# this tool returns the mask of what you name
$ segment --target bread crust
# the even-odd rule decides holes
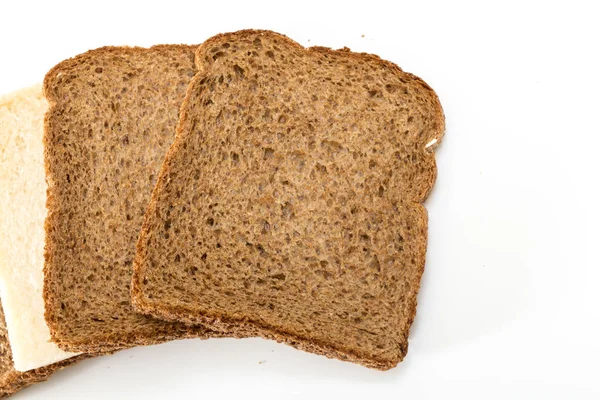
[[[33,384],[45,381],[55,372],[86,358],[91,357],[91,355],[82,355],[64,360],[50,365],[25,372],[15,371],[12,360],[12,354],[9,341],[4,316],[4,312],[0,301],[0,398],[8,397],[16,392]]]

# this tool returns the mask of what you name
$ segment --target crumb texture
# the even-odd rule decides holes
[[[243,31],[214,37],[200,47],[195,57],[199,70],[188,91],[175,142],[164,163],[140,237],[133,284],[134,304],[141,310],[166,318],[203,323],[218,329],[232,329],[260,334],[312,351],[382,369],[396,365],[406,355],[409,329],[415,314],[417,294],[425,260],[428,215],[420,203],[426,198],[436,178],[434,153],[425,147],[432,139],[440,140],[445,127],[442,110],[434,91],[420,79],[375,56],[317,47],[306,49],[282,35],[263,31]]]
[[[135,313],[131,305],[130,286],[135,246],[147,204],[164,156],[174,137],[180,108],[187,87],[195,71],[193,60],[195,47],[174,45],[143,48],[108,47],[91,51],[60,63],[46,75],[43,92],[51,105],[45,120],[45,162],[48,186],[44,293],[47,319],[53,339],[60,347],[68,350],[87,351],[154,343],[172,338],[208,335],[205,329],[192,329],[180,324],[166,323]]]

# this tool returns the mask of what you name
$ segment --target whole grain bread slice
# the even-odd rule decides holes
[[[138,243],[132,287],[133,304],[139,311],[170,320],[204,324],[212,329],[262,335],[305,350],[386,370],[401,361],[407,352],[409,330],[416,311],[416,299],[425,262],[427,235],[427,212],[422,205],[437,177],[433,150],[444,133],[444,116],[437,95],[423,80],[374,55],[317,47],[306,49],[286,37],[272,32],[247,30],[215,36],[200,46],[195,55],[199,72],[191,82],[182,109],[175,142],[167,154],[149,205]]]
[[[82,355],[64,360],[50,365],[25,372],[19,372],[14,367],[12,359],[12,354],[5,322],[3,308],[0,301],[0,398],[5,398],[33,384],[47,380],[51,374],[84,358],[89,357],[86,355]]]
[[[43,89],[50,106],[45,119],[45,164],[48,184],[44,281],[45,316],[53,339],[63,350],[93,352],[137,345],[151,344],[175,338],[223,336],[202,327],[190,327],[180,323],[167,323],[136,313],[131,306],[130,286],[135,245],[148,201],[166,151],[173,140],[180,107],[187,87],[195,71],[193,60],[196,46],[174,45],[161,45],[150,48],[108,47],[93,50],[62,62],[49,71],[45,78]]]

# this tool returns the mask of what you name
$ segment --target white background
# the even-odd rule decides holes
[[[37,5],[19,1],[0,2],[0,94],[41,81],[46,71],[61,60],[102,45],[150,45],[160,43],[199,43],[217,33],[245,28],[274,29],[305,45],[348,46],[354,50],[375,53],[424,78],[439,94],[447,119],[446,137],[437,152],[439,174],[436,187],[426,205],[430,213],[430,234],[427,264],[407,358],[396,369],[382,372],[297,351],[286,346],[258,339],[236,340],[183,341],[123,351],[115,355],[82,362],[17,395],[14,399],[295,399],[427,399],[533,398],[548,399],[600,399],[600,294],[598,161],[600,101],[600,30],[595,2],[422,2],[418,1],[381,3],[367,0],[336,4],[302,1],[264,3],[254,0],[238,3],[214,0],[208,3],[167,1],[158,4],[99,1],[67,4],[50,0]]]

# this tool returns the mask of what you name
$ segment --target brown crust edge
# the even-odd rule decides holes
[[[8,397],[17,392],[33,384],[45,381],[54,373],[80,361],[84,359],[92,357],[92,356],[84,354],[50,365],[25,372],[15,371],[11,364],[10,370],[0,377],[0,398]]]
[[[5,321],[3,307],[0,300],[0,349],[4,363],[0,365],[0,398],[8,397],[17,392],[33,384],[45,381],[55,372],[82,360],[100,354],[84,354],[60,361],[46,366],[23,372],[17,371],[14,367],[11,348]]]
[[[370,368],[385,370],[391,369],[405,358],[408,348],[408,335],[416,314],[417,296],[424,268],[425,256],[417,274],[418,285],[409,308],[409,325],[402,342],[399,343],[400,357],[396,360],[380,360],[348,350],[337,348],[289,333],[267,327],[246,319],[232,319],[225,315],[200,315],[180,307],[172,307],[147,303],[143,297],[141,286],[145,270],[142,262],[147,252],[144,242],[145,237],[150,233],[149,218],[156,211],[157,195],[157,188],[163,185],[168,173],[167,163],[172,157],[172,153],[176,152],[185,122],[188,118],[187,107],[194,85],[208,75],[209,67],[204,61],[204,55],[208,47],[223,39],[231,40],[238,37],[257,35],[272,35],[299,49],[310,52],[337,54],[342,53],[347,56],[377,63],[384,67],[408,76],[428,91],[438,105],[436,116],[438,130],[432,133],[429,140],[436,139],[436,144],[429,149],[422,150],[428,152],[433,160],[434,177],[428,191],[414,205],[424,211],[424,239],[427,244],[428,219],[426,209],[422,204],[431,192],[437,176],[437,169],[433,150],[440,144],[445,132],[445,117],[437,94],[427,83],[417,76],[403,71],[399,66],[376,55],[368,53],[354,53],[345,47],[338,50],[317,46],[306,48],[284,35],[272,31],[248,29],[230,33],[222,33],[207,39],[196,51],[196,66],[198,71],[190,83],[180,110],[180,116],[174,141],[167,153],[149,203],[136,247],[137,251],[134,260],[134,270],[131,287],[132,303],[135,309],[142,313],[171,321],[181,321],[194,324],[201,324],[215,330],[233,332],[244,335],[259,336],[285,343],[298,349],[340,360],[354,362]]]

